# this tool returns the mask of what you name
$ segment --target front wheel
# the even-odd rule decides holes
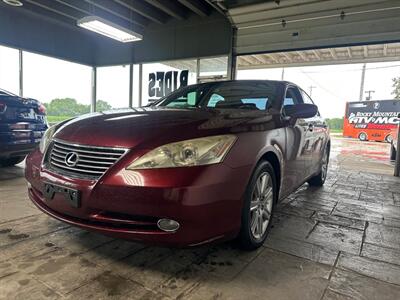
[[[20,156],[16,157],[13,157],[5,159],[0,158],[0,167],[9,167],[17,164],[21,162],[25,159],[25,156]]]
[[[239,236],[239,241],[242,247],[247,250],[253,250],[258,248],[264,243],[270,228],[274,204],[277,199],[277,188],[275,173],[273,168],[269,162],[263,160],[256,168],[246,189],[242,214],[242,221],[241,230]]]
[[[366,133],[362,132],[359,134],[359,140],[362,141],[367,141],[368,137]]]
[[[321,163],[321,168],[319,174],[309,179],[308,182],[310,186],[323,186],[325,182],[327,175],[329,160],[329,152],[328,148],[325,148]]]

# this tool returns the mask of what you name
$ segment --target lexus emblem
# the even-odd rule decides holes
[[[79,155],[75,152],[70,152],[66,154],[65,158],[65,162],[67,166],[72,167],[76,166],[79,160]]]

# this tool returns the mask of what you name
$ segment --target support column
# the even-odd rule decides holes
[[[232,28],[232,36],[231,47],[230,52],[228,56],[228,70],[227,76],[229,80],[234,80],[236,79],[237,71],[237,57],[235,49],[236,39],[237,30],[236,28]]]
[[[196,63],[196,83],[199,83],[200,73],[200,60],[201,59],[197,58]]]
[[[97,92],[97,67],[92,67],[92,82],[91,99],[91,103],[90,110],[91,112],[95,112],[96,110]]]
[[[130,64],[129,75],[129,107],[130,108],[134,107],[133,106],[133,86],[134,66],[133,64]]]
[[[22,97],[23,97],[23,52],[20,48],[19,50],[19,96]]]
[[[138,97],[139,101],[138,106],[141,107],[143,102],[142,99],[142,89],[143,81],[142,83],[143,79],[143,65],[141,64],[139,64],[139,99]]]
[[[361,77],[360,92],[359,97],[359,101],[363,101],[364,87],[365,77],[366,67],[366,63],[363,64],[363,65]]]
[[[400,128],[398,125],[397,134],[397,142],[395,163],[394,172],[394,176],[399,177],[400,175],[400,132],[399,128]]]

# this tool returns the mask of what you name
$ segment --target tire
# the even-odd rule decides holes
[[[368,139],[368,137],[366,133],[362,132],[361,132],[358,137],[359,137],[359,140],[362,141],[367,141]]]
[[[0,157],[0,167],[9,167],[17,164],[21,162],[25,159],[25,156],[19,156],[17,157],[13,157],[5,159],[1,159]]]
[[[391,134],[390,134],[386,136],[385,139],[386,142],[391,144],[393,140],[393,138]]]
[[[241,247],[246,250],[253,250],[262,246],[267,236],[271,226],[271,222],[273,215],[273,209],[278,197],[276,178],[274,170],[271,164],[267,161],[263,161],[258,164],[251,177],[244,196],[244,202],[242,211],[241,228],[238,238]],[[263,199],[264,200],[259,200],[260,189]]]
[[[390,150],[390,160],[395,161],[396,159],[396,149],[393,144],[392,142]]]
[[[312,177],[307,181],[310,186],[316,186],[320,187],[324,185],[327,175],[329,163],[329,148],[325,148],[323,156],[321,162],[320,172],[316,175]]]

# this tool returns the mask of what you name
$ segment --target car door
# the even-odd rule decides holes
[[[309,175],[312,163],[312,151],[311,151],[313,135],[309,119],[297,119],[294,124],[288,124],[286,127],[286,144],[285,159],[286,161],[284,169],[285,175],[283,179],[283,192],[286,196],[290,193],[305,181]],[[282,108],[286,105],[294,105],[303,103],[300,91],[296,86],[289,85],[286,90],[285,96],[283,102]]]
[[[310,167],[310,175],[313,175],[320,170],[320,164],[327,140],[327,125],[325,121],[321,116],[319,112],[315,117],[308,119],[309,124],[310,128],[310,133],[312,136],[311,143],[312,159]],[[314,104],[313,100],[309,97],[307,93],[300,89],[300,90],[304,103]]]

